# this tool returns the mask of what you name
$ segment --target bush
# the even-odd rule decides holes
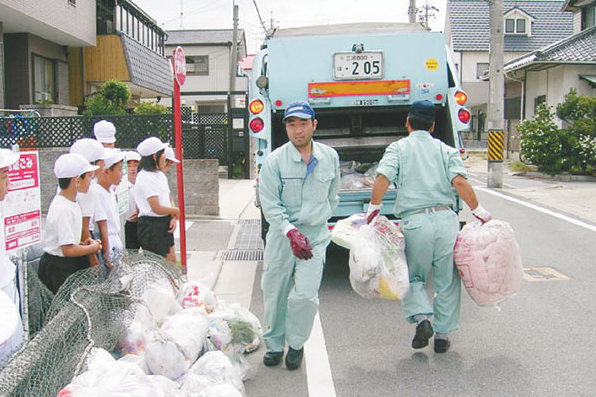
[[[84,115],[119,115],[126,114],[126,106],[131,96],[129,88],[125,83],[115,80],[110,80],[103,84],[98,92],[88,97],[85,102],[86,108]]]
[[[135,106],[134,111],[135,114],[165,114],[169,112],[168,108],[155,102],[149,102],[141,102]]]
[[[537,166],[540,171],[554,174],[564,171],[568,171],[570,167],[569,160],[570,154],[568,138],[565,134],[561,134],[558,127],[554,122],[554,114],[550,108],[542,104],[537,107],[535,115],[533,119],[523,121],[517,128],[521,135],[520,140],[521,140],[520,151],[522,156],[531,163]]]

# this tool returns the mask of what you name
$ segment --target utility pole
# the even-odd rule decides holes
[[[489,63],[489,94],[487,118],[489,134],[488,141],[488,171],[487,186],[490,188],[501,188],[503,184],[503,160],[504,138],[503,119],[504,87],[503,58],[504,44],[503,21],[503,0],[489,0],[490,36]]]
[[[410,23],[416,23],[417,8],[416,7],[416,0],[409,0],[408,15],[409,24]]]
[[[237,55],[238,17],[238,5],[233,5],[233,30],[231,51],[230,66],[229,92],[229,96],[235,91],[235,87],[237,67]]]

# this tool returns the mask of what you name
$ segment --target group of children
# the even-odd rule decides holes
[[[54,172],[60,188],[49,206],[45,227],[45,244],[44,253],[40,259],[38,273],[40,280],[55,294],[69,276],[78,270],[100,265],[104,275],[122,258],[125,249],[141,249],[160,255],[174,263],[176,259],[173,233],[177,225],[179,211],[170,192],[167,175],[172,163],[179,162],[168,144],[155,137],[150,137],[140,142],[135,151],[124,152],[114,148],[116,129],[112,123],[102,120],[93,125],[96,139],[82,138],[71,146],[69,153],[59,156],[54,165]],[[129,207],[125,214],[124,243],[121,237],[121,220],[118,204],[117,191],[128,194]],[[127,178],[122,182],[124,162],[127,166]]]

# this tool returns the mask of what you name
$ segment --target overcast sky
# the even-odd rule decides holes
[[[248,49],[248,53],[256,52],[264,36],[264,31],[255,8],[255,1],[266,28],[273,26],[282,28],[313,25],[322,25],[336,23],[369,22],[408,22],[408,0],[373,0],[367,1],[355,0],[160,0],[133,0],[137,5],[158,22],[159,26],[165,30],[192,29],[231,29],[233,25],[232,16],[233,2],[239,6],[239,27],[245,30]],[[435,17],[430,19],[431,28],[435,31],[443,31],[446,11],[446,0],[416,0],[418,9],[427,4],[440,10],[434,11]]]

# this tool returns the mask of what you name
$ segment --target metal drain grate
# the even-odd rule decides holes
[[[257,225],[260,227],[261,220],[259,219],[242,219],[238,220],[238,222],[239,225]]]
[[[237,250],[258,250],[264,248],[263,242],[261,236],[261,223],[260,219],[241,219],[238,223],[240,228],[234,244],[233,248]]]
[[[221,256],[221,260],[226,261],[263,261],[263,250],[258,250],[226,250],[222,252]]]

